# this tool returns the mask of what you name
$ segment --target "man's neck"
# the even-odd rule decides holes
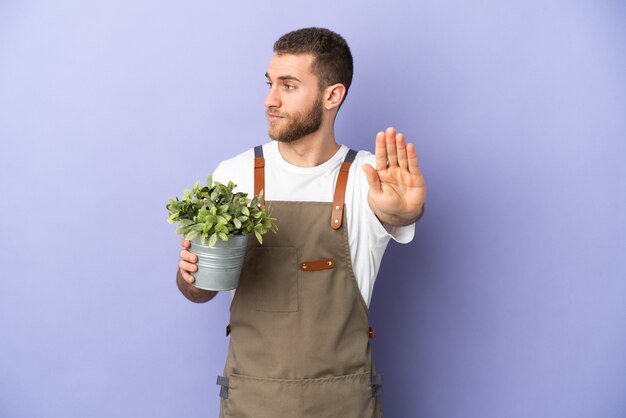
[[[327,161],[339,150],[340,146],[335,142],[334,134],[332,130],[325,132],[322,128],[316,132],[289,143],[281,142],[278,143],[278,148],[282,157],[291,164],[300,167],[312,167],[320,165]]]

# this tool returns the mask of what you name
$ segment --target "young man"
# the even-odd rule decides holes
[[[348,45],[340,35],[325,29],[307,28],[285,34],[276,42],[266,75],[269,88],[265,103],[271,141],[221,163],[213,177],[222,182],[235,181],[239,190],[256,194],[262,189],[278,225],[278,233],[265,235],[262,247],[251,239],[239,283],[231,304],[230,341],[224,374],[217,379],[221,389],[221,417],[274,418],[319,417],[370,418],[382,416],[379,395],[383,377],[376,374],[368,339],[374,336],[368,321],[368,304],[383,254],[390,238],[407,243],[413,238],[415,222],[422,214],[426,190],[413,145],[405,143],[403,135],[391,128],[377,134],[375,156],[363,151],[357,153],[335,142],[334,121],[352,81],[352,58]],[[207,302],[215,293],[193,287],[196,257],[188,251],[189,242],[183,240],[177,282],[183,294],[193,302]]]

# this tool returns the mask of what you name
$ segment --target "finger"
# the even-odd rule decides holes
[[[179,263],[179,269],[180,267],[181,271],[190,272],[196,272],[198,269],[197,265],[192,263],[187,262],[183,260],[180,260]]]
[[[181,259],[192,263],[196,263],[197,261],[197,256],[194,254],[186,250],[181,250],[180,255]]]
[[[387,158],[389,167],[398,167],[398,162],[396,144],[396,132],[394,128],[390,127],[385,131],[386,142],[385,140],[386,146]]]
[[[407,157],[409,173],[413,174],[420,175],[421,173],[417,156],[415,150],[414,144],[408,143],[406,148],[407,152]]]
[[[376,191],[380,191],[381,187],[380,180],[377,170],[369,164],[365,164],[362,166],[364,173],[365,171],[366,176],[370,189]]]
[[[183,238],[182,240],[181,238],[181,246],[186,247],[184,248],[189,248],[190,246],[190,241]]]
[[[398,162],[399,167],[404,170],[408,170],[407,152],[404,134],[400,133],[396,135],[396,146]]]
[[[385,132],[378,132],[376,136],[376,145],[375,149],[376,165],[376,170],[386,169],[388,165],[387,160],[387,154],[385,142]]]
[[[183,278],[187,283],[191,284],[195,282],[195,278],[192,275],[185,271],[181,270],[181,274]]]

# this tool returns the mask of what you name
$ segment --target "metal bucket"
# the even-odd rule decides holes
[[[228,241],[218,240],[212,248],[207,245],[202,245],[199,237],[192,239],[189,251],[197,255],[198,259],[197,263],[198,271],[190,273],[196,278],[193,285],[201,289],[219,291],[235,289],[237,287],[246,250],[247,244],[250,234],[244,236],[240,235],[230,237]]]

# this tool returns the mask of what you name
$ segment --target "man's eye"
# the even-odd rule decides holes
[[[284,87],[286,90],[291,90],[295,89],[295,86],[290,84],[285,84]]]

